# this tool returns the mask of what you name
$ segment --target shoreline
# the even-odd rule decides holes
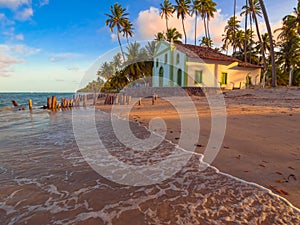
[[[300,100],[300,90],[296,89],[290,89],[281,88],[277,89],[260,89],[256,90],[250,89],[245,90],[231,91],[224,94],[226,104],[227,116],[227,127],[221,150],[211,165],[217,169],[220,173],[254,184],[284,199],[295,209],[299,211],[300,203],[300,175],[298,171],[300,171],[300,150],[297,146],[297,123],[294,122],[300,121],[300,104]],[[164,119],[167,125],[167,130],[166,139],[178,144],[178,136],[180,132],[180,124],[178,124],[178,114],[174,112],[174,107],[159,98],[154,106],[151,99],[143,99],[143,104],[139,107],[136,103],[130,111],[129,119],[149,128],[149,123],[152,118],[157,117]],[[203,153],[203,149],[207,143],[210,130],[210,111],[205,97],[191,96],[192,99],[197,108],[201,126],[201,130],[199,139],[200,143],[195,143],[196,147],[195,152]],[[278,145],[271,142],[281,137],[281,133],[277,130],[269,126],[275,123],[279,123],[282,131],[286,129],[290,122],[294,123],[295,127],[289,127],[291,141]],[[110,112],[112,106],[102,104],[98,102],[96,108],[106,112]],[[127,106],[114,106],[119,110],[120,116],[125,114],[121,111]],[[242,129],[242,124],[248,124],[247,128]],[[269,136],[271,140],[266,141],[266,135]],[[287,145],[287,150],[284,150],[283,145]],[[252,140],[246,139],[249,134]],[[287,179],[288,175],[290,179],[286,182],[282,182]],[[239,135],[244,140],[238,140]],[[295,159],[291,161],[291,154]],[[277,154],[271,155],[272,151]],[[289,123],[284,123],[286,119]],[[263,120],[264,126],[261,125]],[[266,146],[270,146],[268,150]],[[295,178],[290,176],[292,174]]]

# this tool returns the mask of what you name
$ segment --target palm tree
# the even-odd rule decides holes
[[[167,31],[169,29],[168,26],[168,18],[171,16],[173,16],[174,9],[173,5],[168,1],[170,0],[164,0],[163,5],[161,2],[160,7],[161,11],[160,15],[162,19],[164,17],[166,21],[166,27]]]
[[[101,67],[99,71],[98,72],[98,76],[102,77],[106,79],[108,79],[114,75],[116,71],[115,66],[113,62],[104,62]]]
[[[200,6],[200,10],[199,12],[203,21],[204,28],[205,32],[205,37],[208,38],[207,29],[206,16],[207,0],[200,0],[199,2]]]
[[[216,9],[216,5],[217,5],[214,1],[210,0],[207,0],[206,16],[207,30],[208,38],[211,39],[210,35],[209,24],[210,18],[214,18],[214,14],[217,10]]]
[[[142,49],[140,49],[140,44],[136,42],[129,44],[129,46],[127,48],[127,52],[126,54],[127,58],[125,72],[128,76],[129,77],[133,80],[140,78],[142,75],[145,59],[146,58],[145,51]]]
[[[183,29],[184,34],[185,38],[185,45],[187,40],[186,33],[184,23],[184,18],[185,20],[186,16],[190,14],[190,0],[176,0],[176,6],[175,4],[174,8],[177,13],[177,17],[178,19],[181,18]]]
[[[273,41],[272,32],[269,20],[265,6],[263,0],[259,0],[259,1],[262,11],[265,21],[265,22],[267,29],[270,41],[270,52],[271,56],[272,70],[272,87],[276,87],[276,70],[275,59],[275,55]]]
[[[262,41],[260,33],[258,20],[256,16],[261,17],[262,15],[261,8],[258,0],[248,0],[246,6],[243,6],[244,11],[240,14],[243,15],[243,14],[247,15],[250,15],[250,25],[252,30],[252,21],[255,21],[256,31],[260,44]],[[262,57],[262,59],[264,70],[266,70],[266,62],[264,48],[260,49],[260,50]]]
[[[117,71],[120,71],[122,67],[123,63],[122,61],[122,57],[120,53],[117,53],[113,58],[113,62]]]
[[[150,43],[149,41],[145,47],[146,52],[149,59],[150,60],[154,61],[153,60],[156,48],[156,43],[158,42],[154,41],[151,41]]]
[[[154,40],[157,41],[161,41],[165,39],[164,34],[163,32],[159,32],[154,36]]]
[[[193,1],[192,2],[191,11],[191,15],[192,17],[195,13],[195,33],[194,44],[196,47],[197,31],[197,24],[198,14],[201,13],[201,9],[200,0],[195,0]]]
[[[282,28],[275,30],[275,32],[280,31],[282,32],[278,35],[279,43],[278,41],[278,46],[280,50],[277,54],[277,62],[283,72],[282,71],[282,76],[279,77],[282,78],[287,77],[288,73],[292,74],[293,69],[299,64],[300,60],[300,37],[298,34],[298,30],[296,26],[291,26],[291,22],[292,24],[294,22],[294,18],[289,16],[287,16],[283,18],[283,24]],[[286,84],[285,83],[284,79],[280,79],[279,82],[281,84]],[[288,82],[291,83],[292,79]]]
[[[284,20],[286,24],[290,29],[297,29],[297,32],[300,36],[300,0],[298,0],[298,3],[297,8],[294,8],[294,14],[296,15],[288,15],[283,18],[283,22]]]
[[[213,44],[213,41],[211,39],[204,37],[203,36],[201,41],[200,39],[200,46],[204,46],[209,47],[211,48]]]
[[[176,28],[171,28],[169,29],[168,29],[166,34],[165,35],[165,39],[170,42],[174,41],[172,42],[176,43],[182,43],[180,39],[182,39],[182,34],[178,32]]]
[[[221,35],[223,36],[222,42],[223,40],[224,43],[222,48],[227,51],[228,50],[228,46],[231,45],[235,50],[236,46],[235,39],[236,33],[240,27],[240,21],[233,17],[231,17],[227,22],[227,24],[224,29],[225,34]],[[233,52],[235,52],[234,50]]]
[[[123,29],[122,28],[123,37],[126,37],[127,42],[128,46],[129,44],[128,38],[133,36],[134,32],[133,34],[134,27],[133,29],[133,24],[128,20],[126,21],[125,22]]]
[[[125,12],[126,10],[126,9],[121,7],[123,6],[115,2],[114,6],[111,6],[110,8],[111,14],[105,14],[108,18],[106,21],[106,26],[109,26],[111,32],[113,32],[114,27],[117,27],[117,36],[120,47],[124,61],[125,61],[125,58],[121,43],[120,38],[120,34],[123,28],[125,27],[129,20],[128,17],[129,14]]]
[[[209,19],[214,17],[214,13],[216,12],[216,4],[214,1],[210,0],[199,0],[199,9],[198,13],[200,13],[202,19],[204,24],[205,36],[208,39],[210,39],[209,22],[211,20]]]

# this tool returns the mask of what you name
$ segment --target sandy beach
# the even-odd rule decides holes
[[[277,88],[275,89],[253,89],[229,91],[224,93],[227,113],[227,123],[226,132],[222,146],[212,165],[222,172],[226,173],[249,182],[254,182],[289,200],[295,206],[300,208],[300,142],[299,138],[300,106],[300,88]],[[167,131],[166,138],[177,144],[180,134],[180,123],[178,114],[173,106],[162,98],[158,98],[153,106],[151,98],[146,98],[142,100],[142,105],[135,104],[130,112],[130,119],[144,125],[148,126],[151,119],[159,117],[165,120],[167,127]],[[203,153],[210,134],[211,124],[211,119],[209,106],[205,97],[191,96],[199,115],[201,129],[200,132],[199,142],[195,144],[196,148],[196,152]],[[103,102],[99,101],[96,108],[109,112],[112,106],[107,105],[103,105]],[[128,106],[114,106],[122,117],[122,111]]]

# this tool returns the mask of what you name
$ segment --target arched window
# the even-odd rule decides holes
[[[163,85],[164,70],[162,66],[161,66],[159,70],[159,87],[162,87]]]
[[[182,86],[182,70],[180,69],[178,69],[177,74],[177,82],[178,86]]]

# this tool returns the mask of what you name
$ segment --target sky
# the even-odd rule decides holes
[[[100,66],[99,62],[118,49],[118,42],[115,33],[111,33],[105,22],[107,18],[106,13],[110,13],[110,7],[116,1],[92,0],[83,1],[79,0],[0,0],[0,92],[74,92],[80,87],[96,77],[95,69]],[[125,1],[117,1],[128,11],[130,20],[134,23],[134,37],[129,41],[144,41],[151,40],[157,32],[165,30],[165,21],[160,16],[160,4],[164,0]],[[210,23],[213,42],[215,47],[220,47],[222,36],[227,19],[233,15],[233,0],[214,0],[217,4],[217,12]],[[264,0],[273,30],[280,27],[282,18],[286,15],[291,14],[298,0]],[[194,18],[188,17],[185,22],[188,39],[188,43],[194,44]],[[170,27],[175,27],[182,33],[181,21],[174,15],[169,21]],[[203,36],[203,27],[201,19],[198,20],[197,34],[198,40]],[[237,14],[239,15],[245,0],[237,0]],[[260,27],[265,32],[264,22],[260,18]],[[126,40],[122,38],[122,44],[126,45]],[[173,4],[175,0],[170,0]]]

